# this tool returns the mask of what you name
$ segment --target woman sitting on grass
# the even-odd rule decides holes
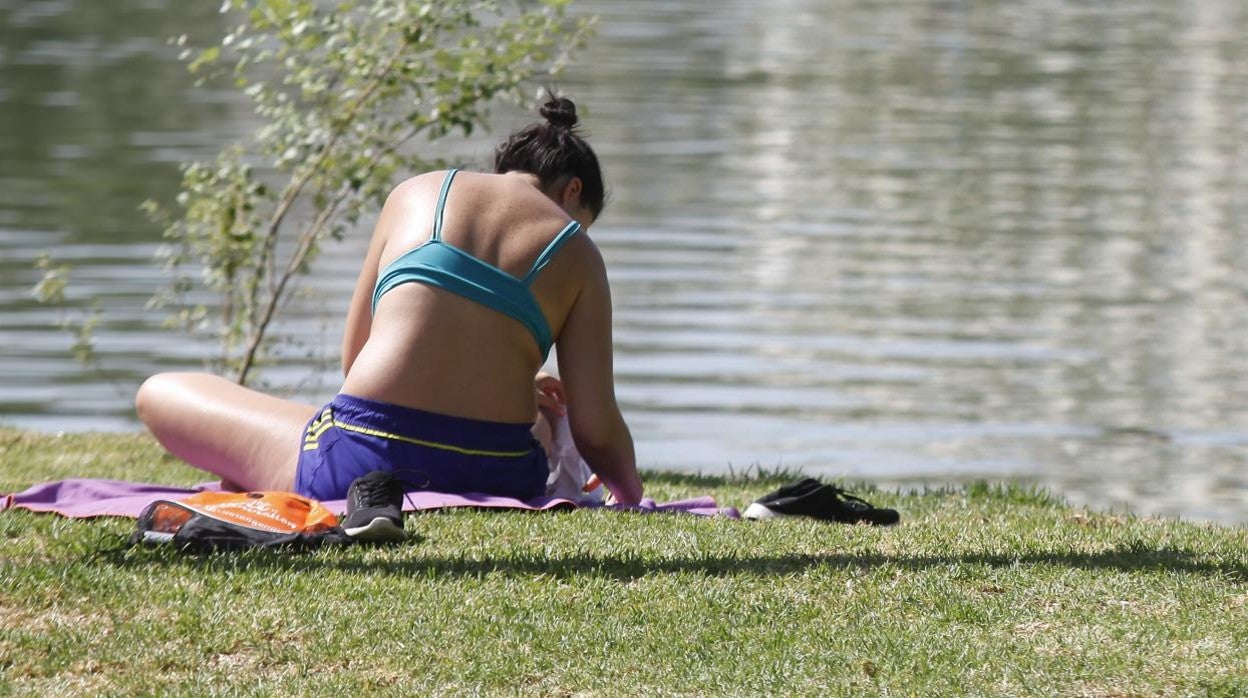
[[[421,174],[394,188],[380,215],[348,311],[342,351],[345,380],[338,395],[324,408],[278,399],[207,374],[165,373],[148,378],[135,397],[139,416],[169,453],[221,477],[226,486],[249,490],[289,490],[319,500],[342,499],[356,477],[385,470],[410,484],[441,492],[479,492],[526,499],[544,494],[548,471],[546,452],[532,434],[550,431],[538,409],[566,402],[571,434],[581,455],[619,503],[636,504],[642,495],[631,436],[616,403],[613,380],[610,294],[602,256],[585,231],[604,206],[604,186],[596,155],[576,130],[576,108],[570,100],[553,98],[540,109],[546,121],[514,132],[496,149],[494,174],[450,171]],[[555,344],[563,382],[536,373]]]

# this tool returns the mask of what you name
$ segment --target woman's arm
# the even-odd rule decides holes
[[[342,343],[342,366],[344,377],[348,374],[355,360],[369,337],[372,321],[372,298],[378,275],[380,259],[387,239],[391,220],[397,216],[396,189],[387,199],[378,220],[349,304]]]
[[[584,266],[588,271],[586,281],[571,309],[557,341],[559,367],[566,395],[569,424],[577,450],[621,504],[636,504],[642,496],[643,488],[636,466],[633,440],[616,402],[614,390],[611,305],[610,291],[601,254],[588,238],[584,238],[586,249]]]

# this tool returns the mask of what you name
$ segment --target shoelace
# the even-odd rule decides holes
[[[370,507],[389,502],[395,498],[401,498],[403,494],[402,484],[398,479],[391,477],[366,479],[356,485],[356,493],[361,506]]]
[[[358,491],[361,502],[366,506],[374,506],[380,503],[388,503],[394,499],[399,499],[400,503],[405,500],[415,509],[415,505],[408,492],[427,488],[431,482],[427,475],[421,471],[410,468],[400,468],[388,473],[389,477],[370,480],[360,484]],[[420,478],[415,480],[412,476]]]
[[[875,509],[874,505],[860,498],[855,496],[840,488],[828,486],[836,496],[844,501],[847,506],[853,509],[864,510],[871,510]]]
[[[401,468],[394,471],[395,478],[394,483],[400,488],[403,497],[415,510],[415,505],[410,496],[411,491],[427,489],[431,483],[430,479],[424,472],[411,468]],[[408,476],[419,476],[419,480],[415,480]],[[404,477],[398,477],[400,473],[404,474]]]

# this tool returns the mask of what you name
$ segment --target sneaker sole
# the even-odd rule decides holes
[[[349,536],[359,540],[373,542],[390,542],[401,541],[406,538],[405,530],[389,519],[382,517],[377,517],[364,526],[344,528],[345,533]]]
[[[774,511],[756,502],[750,504],[741,516],[746,519],[761,520],[779,518],[804,517],[827,522],[853,524],[848,522],[839,522],[834,520],[803,514],[787,514]],[[876,526],[890,526],[899,524],[899,516],[897,520],[887,521],[873,521],[865,518],[858,522]]]
[[[759,503],[755,502],[748,506],[742,515],[746,519],[758,520],[787,517],[788,515],[776,512]]]

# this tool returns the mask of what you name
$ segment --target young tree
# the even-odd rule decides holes
[[[159,256],[173,280],[153,298],[151,305],[170,309],[172,323],[194,333],[216,335],[222,344],[217,368],[244,385],[270,345],[270,327],[292,295],[294,278],[308,271],[324,241],[339,238],[365,213],[381,203],[399,172],[420,171],[436,166],[411,147],[417,137],[436,139],[457,131],[467,135],[483,123],[490,102],[501,97],[521,100],[530,80],[559,71],[566,59],[566,51],[581,44],[589,24],[568,19],[563,11],[568,0],[532,2],[377,0],[226,0],[221,11],[240,14],[243,21],[214,47],[182,53],[202,82],[229,79],[250,98],[263,125],[249,142],[227,147],[213,161],[185,164],[176,207],[147,202],[144,209],[163,226],[166,243]],[[216,298],[215,309],[187,301],[206,290]]]

